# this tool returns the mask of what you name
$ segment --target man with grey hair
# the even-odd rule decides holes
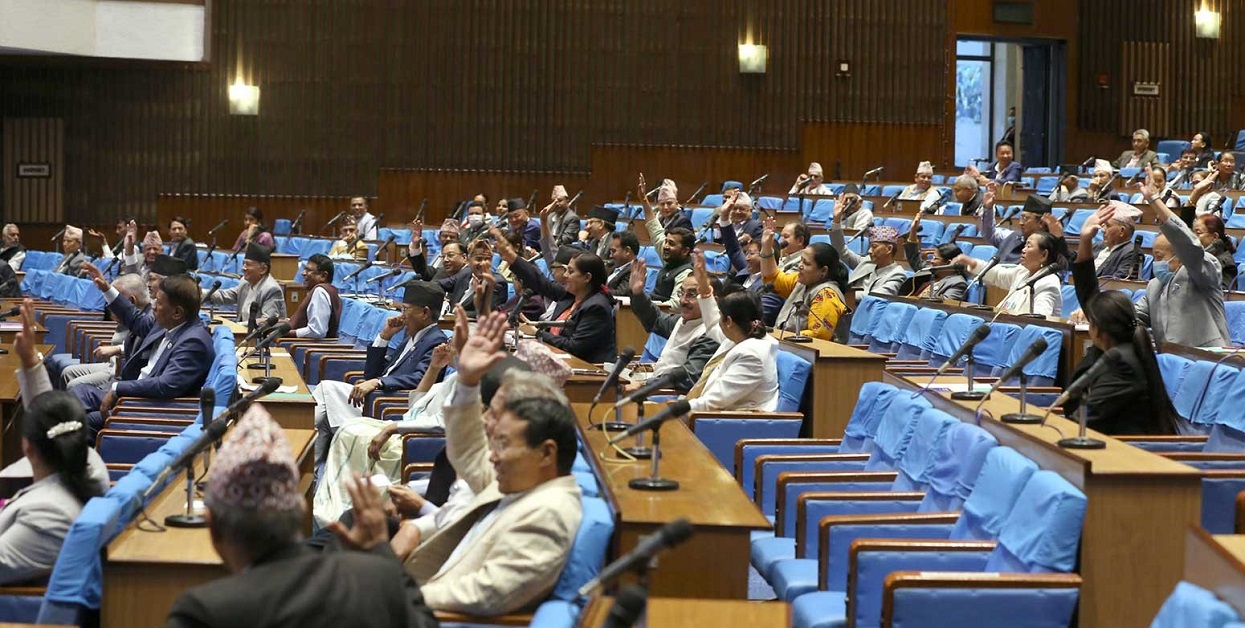
[[[20,231],[16,224],[9,223],[3,226],[2,239],[0,242],[0,260],[7,262],[10,267],[15,271],[20,270],[26,254],[25,249],[20,240]]]
[[[132,335],[129,329],[118,322],[109,343],[95,348],[92,357],[97,361],[78,364],[71,354],[54,354],[45,360],[52,382],[66,390],[77,384],[91,384],[101,389],[108,384],[116,369],[116,362],[122,360],[134,349],[133,345],[143,338]],[[151,309],[149,292],[146,283],[138,274],[128,273],[117,277],[110,285],[144,314],[149,314]]]
[[[955,179],[952,185],[952,192],[955,200],[961,204],[960,214],[966,216],[976,216],[980,214],[982,202],[979,183],[976,178],[967,174],[962,174]],[[937,204],[927,209],[925,213],[934,213],[938,211]]]
[[[1145,129],[1138,129],[1132,133],[1132,150],[1124,151],[1116,161],[1115,166],[1120,169],[1127,168],[1140,168],[1158,164],[1157,153],[1149,148],[1150,142],[1150,133]]]

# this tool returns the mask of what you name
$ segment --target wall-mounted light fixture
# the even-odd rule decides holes
[[[240,78],[228,88],[229,110],[231,115],[258,115],[259,110],[260,90],[258,86],[244,84]]]
[[[766,73],[767,58],[767,48],[765,45],[753,44],[738,44],[739,71],[743,74],[762,74]]]
[[[1203,7],[1202,9],[1195,12],[1195,23],[1196,37],[1204,39],[1218,39],[1220,34],[1220,21],[1221,17],[1219,13]]]

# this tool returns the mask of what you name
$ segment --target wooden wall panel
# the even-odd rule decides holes
[[[10,210],[5,214],[10,218],[5,222],[60,222],[64,216],[64,121],[56,118],[4,118],[2,130],[3,154],[0,164],[3,168],[2,183],[4,203]],[[32,177],[18,177],[18,169],[22,164],[47,166],[48,176]]]
[[[220,248],[230,248],[241,231],[244,211],[253,206],[263,211],[266,222],[271,226],[276,217],[294,219],[300,211],[307,210],[302,231],[306,235],[335,234],[335,227],[321,232],[320,228],[340,211],[349,208],[350,196],[288,196],[266,195],[162,194],[157,197],[157,223],[162,233],[167,233],[167,222],[175,216],[188,217],[194,222],[189,228],[190,237],[200,242],[211,242],[206,233],[222,220],[229,219],[229,224],[216,234],[216,242]],[[376,199],[368,199],[375,213]],[[392,221],[386,216],[385,223]],[[111,226],[108,233],[111,238]]]
[[[1170,65],[1171,45],[1164,43],[1130,41],[1123,44],[1122,84],[1120,108],[1123,114],[1118,116],[1117,133],[1121,136],[1130,137],[1135,129],[1144,128],[1154,137],[1165,137],[1171,134],[1171,106],[1173,99]],[[1139,96],[1133,94],[1133,85],[1138,82],[1159,84],[1160,90],[1159,96]]]
[[[159,193],[344,196],[375,193],[380,168],[517,172],[591,172],[594,146],[699,146],[800,153],[805,121],[863,124],[901,123],[940,124],[945,106],[948,0],[498,0],[218,0],[210,5],[212,64],[160,64],[3,58],[0,62],[0,117],[63,117],[66,130],[66,212],[70,219],[129,214],[154,218]],[[228,116],[225,88],[238,78],[261,87],[260,116]],[[769,72],[763,76],[739,75],[736,45],[749,40],[769,46]],[[835,59],[852,63],[851,77],[835,78]]]
[[[1211,132],[1216,147],[1224,147],[1240,123],[1232,114],[1233,99],[1245,95],[1245,21],[1237,17],[1245,14],[1245,0],[1098,0],[1080,5],[1081,69],[1078,84],[1080,92],[1079,121],[1081,130],[1127,135],[1135,126],[1144,126],[1162,137],[1185,139],[1200,131]],[[1161,87],[1169,106],[1150,111],[1148,119],[1129,110],[1131,87],[1129,76],[1139,65],[1148,73],[1160,72],[1162,63],[1168,64],[1168,79]],[[1221,13],[1221,35],[1219,40],[1202,40],[1195,37],[1194,12],[1202,6]],[[1107,77],[1106,87],[1099,87],[1098,75]],[[1129,59],[1131,52],[1140,55]]]

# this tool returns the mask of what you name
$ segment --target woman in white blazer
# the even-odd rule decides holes
[[[722,337],[720,347],[706,365],[700,379],[687,395],[692,411],[721,410],[752,410],[771,411],[776,408],[778,399],[777,354],[778,342],[768,334],[762,318],[762,306],[756,294],[741,290],[726,295],[716,304],[709,307],[710,311],[705,311],[705,305],[713,303],[713,299],[702,299],[702,316],[708,329],[710,320],[718,319],[718,330]]]
[[[1036,314],[1046,317],[1062,317],[1061,281],[1057,272],[1050,272],[1028,286],[1030,278],[1041,270],[1057,262],[1057,239],[1048,232],[1040,231],[1028,236],[1022,251],[1019,265],[999,265],[981,274],[985,265],[982,261],[961,254],[953,263],[962,263],[975,275],[979,275],[984,283],[1009,290],[1008,295],[995,308],[1001,312],[1011,314]]]

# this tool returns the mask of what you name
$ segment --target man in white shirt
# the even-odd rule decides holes
[[[679,299],[678,313],[664,313],[654,306],[645,291],[645,262],[638,258],[634,263],[636,272],[632,275],[630,284],[631,310],[648,332],[668,339],[658,359],[652,366],[653,377],[668,376],[673,378],[669,386],[685,394],[699,380],[707,362],[718,349],[719,343],[706,334],[702,313],[701,299],[697,293],[697,278],[690,275],[684,279]],[[715,293],[720,292],[720,284],[715,279],[711,284]],[[706,295],[706,299],[713,299],[715,295]]]
[[[367,198],[360,196],[352,198],[350,202],[350,212],[355,218],[358,229],[359,237],[363,240],[378,240],[378,225],[377,217],[369,213]]]
[[[404,285],[402,315],[389,319],[368,349],[363,381],[353,384],[337,381],[322,381],[313,392],[317,436],[315,447],[317,464],[325,461],[333,434],[347,419],[363,417],[362,407],[373,392],[407,391],[416,388],[430,364],[434,348],[448,340],[437,324],[445,298],[445,292],[435,283],[415,280]],[[390,340],[400,331],[405,331],[407,339],[398,352],[389,351]]]
[[[824,171],[820,163],[816,162],[811,162],[806,173],[800,174],[788,193],[791,195],[801,194],[814,195],[828,195],[832,194],[831,190],[824,183]]]
[[[299,338],[323,339],[337,337],[342,305],[337,289],[332,283],[335,271],[333,260],[322,254],[314,254],[307,260],[302,271],[303,280],[307,295],[299,309],[289,320],[292,335]]]

